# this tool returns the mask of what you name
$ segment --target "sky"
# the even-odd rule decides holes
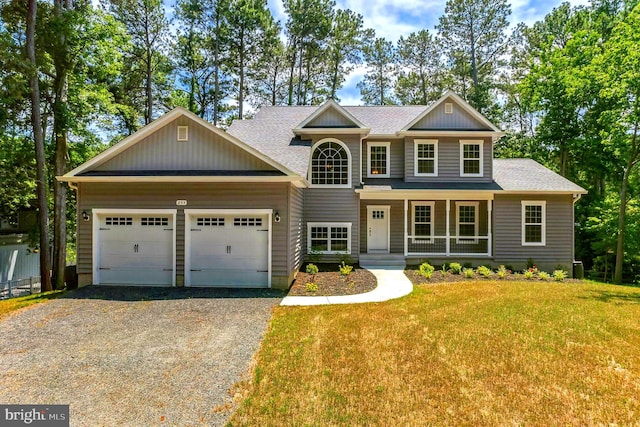
[[[400,36],[405,36],[423,29],[427,29],[433,32],[440,16],[444,14],[445,0],[336,0],[336,8],[349,9],[363,16],[364,27],[375,29],[377,37],[382,37],[396,42]],[[561,4],[561,0],[511,0],[511,7],[512,13],[509,19],[513,27],[520,22],[530,25],[540,20],[554,8]],[[338,94],[341,105],[361,105],[359,90],[355,86],[361,80],[365,72],[364,68],[360,67],[348,76],[342,89]],[[287,20],[281,0],[268,0],[268,5],[275,18],[283,23]],[[588,3],[588,0],[567,0],[574,6]]]

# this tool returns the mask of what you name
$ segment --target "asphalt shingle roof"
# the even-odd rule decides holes
[[[531,159],[493,159],[494,178],[495,182],[505,191],[540,192],[544,192],[548,191],[555,192],[559,191],[577,193],[587,193],[584,189],[563,177]]]

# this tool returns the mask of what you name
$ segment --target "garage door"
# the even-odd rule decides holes
[[[269,224],[268,215],[242,214],[213,214],[193,214],[188,216],[187,221],[189,239],[188,262],[186,266],[189,270],[187,281],[188,286],[251,287],[269,287]]]
[[[103,215],[99,217],[98,256],[98,283],[103,284],[161,285],[172,285],[174,274],[173,248],[174,234],[173,229],[174,223],[172,214],[116,214]]]

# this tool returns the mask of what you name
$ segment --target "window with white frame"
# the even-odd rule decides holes
[[[368,153],[368,160],[367,177],[379,177],[384,178],[390,176],[390,142],[370,142],[367,143]]]
[[[479,243],[476,237],[478,234],[478,210],[479,202],[457,202],[456,204],[457,234],[457,243]]]
[[[438,164],[437,160],[438,152],[438,140],[414,140],[414,176],[437,176],[438,170]]]
[[[544,246],[546,243],[546,201],[522,201],[522,246]]]
[[[310,173],[310,180],[312,185],[321,186],[351,186],[350,171],[350,156],[347,147],[342,143],[338,141],[325,141],[316,145],[312,151]]]
[[[433,243],[434,239],[434,226],[435,206],[435,202],[421,201],[412,202],[412,227],[413,243]]]
[[[310,223],[307,224],[307,247],[308,253],[331,254],[347,254],[351,253],[351,223]]]
[[[462,140],[460,143],[460,176],[479,177],[483,177],[483,141],[478,141]]]

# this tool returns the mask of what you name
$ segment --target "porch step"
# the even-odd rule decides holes
[[[404,255],[400,254],[360,254],[359,259],[359,265],[366,268],[371,267],[393,267],[406,268],[406,261]]]

